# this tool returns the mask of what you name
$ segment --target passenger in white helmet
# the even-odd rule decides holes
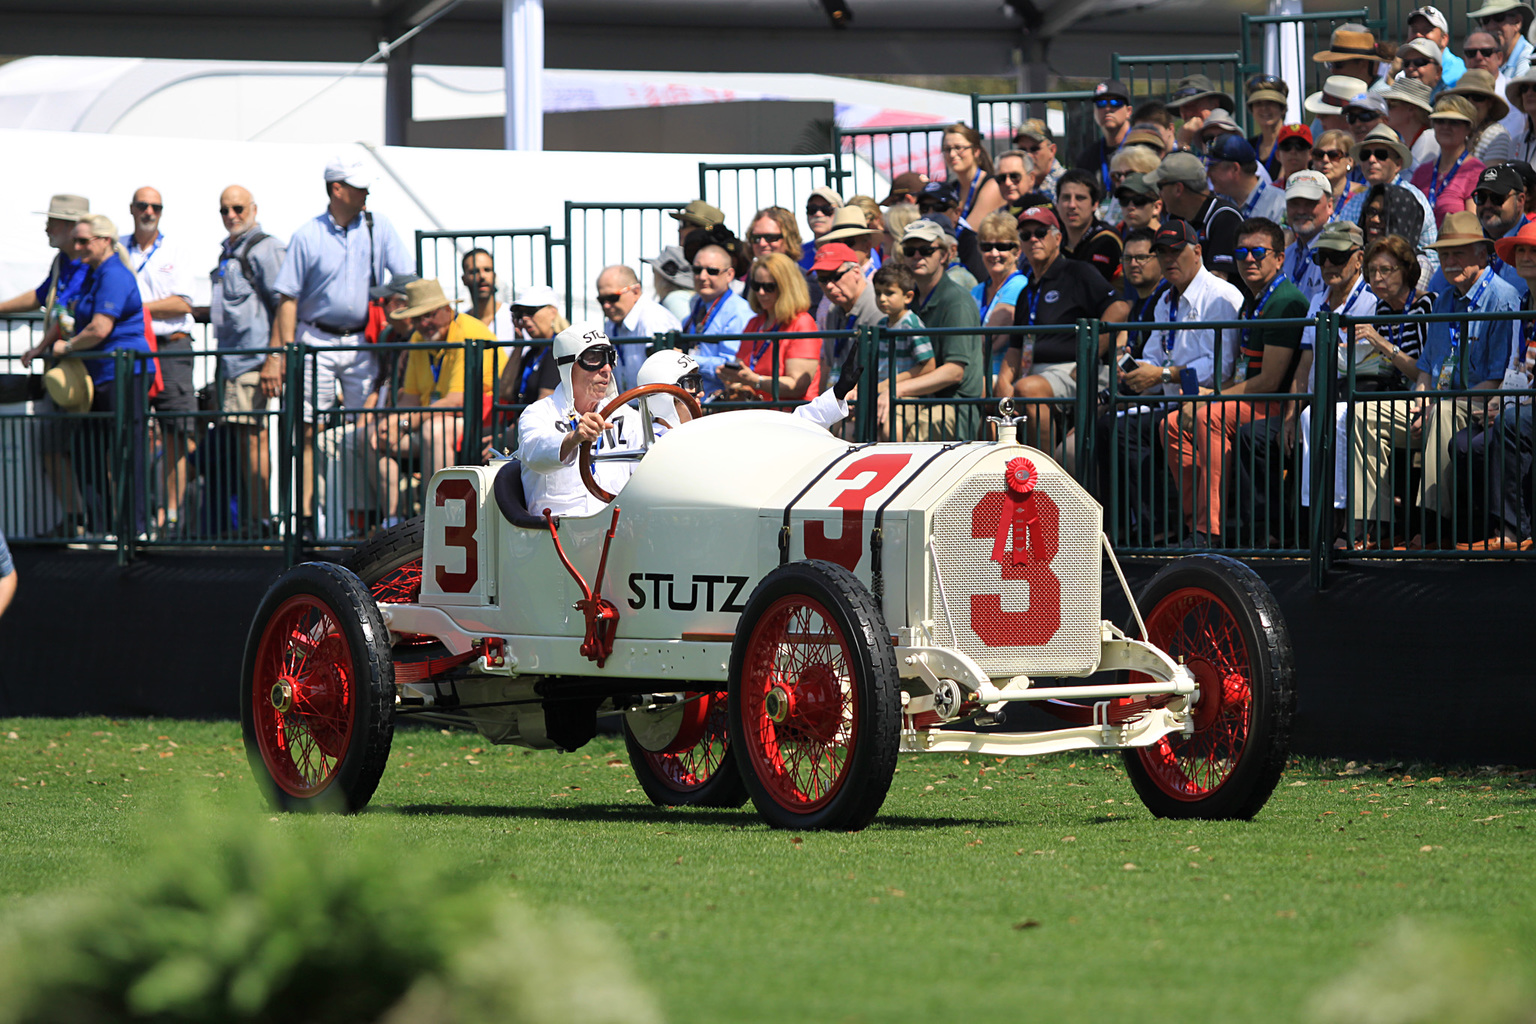
[[[522,477],[528,510],[539,516],[546,508],[557,515],[592,515],[606,505],[585,489],[577,465],[580,443],[591,440],[596,454],[603,455],[638,448],[643,444],[639,412],[625,405],[604,420],[599,410],[617,394],[614,372],[618,352],[599,324],[587,322],[569,326],[555,337],[551,351],[560,373],[560,383],[553,393],[526,408],[518,420],[519,446],[516,455],[522,466]],[[624,487],[635,463],[599,459],[594,462],[593,475],[603,489],[616,494]]]
[[[636,377],[637,387],[652,384],[667,384],[682,388],[703,402],[702,370],[697,361],[682,350],[660,350],[648,357],[641,366]],[[681,401],[670,395],[658,394],[641,399],[649,409],[657,435],[684,422],[692,416]]]

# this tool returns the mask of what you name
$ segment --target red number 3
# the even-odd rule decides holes
[[[464,571],[451,572],[441,563],[435,567],[435,582],[444,593],[470,593],[478,580],[478,543],[475,535],[478,527],[478,497],[475,486],[470,480],[462,478],[449,478],[439,484],[435,496],[435,505],[442,508],[449,500],[462,500],[465,508],[465,521],[463,526],[444,525],[444,547],[462,549],[464,556]]]
[[[867,473],[873,475],[865,485],[846,489],[828,504],[843,510],[841,535],[836,538],[827,538],[825,521],[807,521],[805,527],[805,553],[807,558],[829,560],[853,571],[861,559],[863,551],[862,525],[865,505],[870,497],[884,489],[911,460],[912,454],[887,454],[869,455],[848,465],[835,479],[852,480]]]
[[[1022,612],[1003,612],[999,594],[972,594],[970,598],[971,629],[990,647],[1037,646],[1047,643],[1059,631],[1061,615],[1061,585],[1049,566],[1059,550],[1059,510],[1050,497],[1040,489],[1033,491],[1033,503],[1038,516],[1043,558],[1017,567],[1000,565],[1002,580],[1025,580],[1028,585],[1028,607]],[[1005,505],[1005,495],[998,491],[987,493],[974,508],[972,516],[972,538],[992,540]]]

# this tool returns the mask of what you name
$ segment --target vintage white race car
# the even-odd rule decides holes
[[[1076,749],[1122,750],[1137,793],[1159,816],[1250,817],[1266,803],[1285,762],[1294,697],[1291,644],[1274,596],[1246,565],[1218,556],[1191,556],[1168,565],[1144,589],[1124,630],[1100,617],[1105,572],[1120,573],[1101,528],[1101,506],[1044,453],[1016,444],[1012,420],[999,422],[999,442],[852,444],[782,412],[739,411],[695,419],[653,440],[623,490],[598,516],[552,519],[526,507],[516,461],[442,469],[431,479],[425,516],[378,536],[345,566],[314,562],[290,568],[269,590],[253,622],[243,662],[241,701],[245,740],[255,772],[279,807],[357,810],[368,802],[384,770],[396,721],[405,715],[479,730],[490,742],[574,751],[593,737],[600,715],[621,715],[632,764],[649,798],[662,805],[740,806],[750,796],[765,820],[778,827],[861,829],[877,815],[891,784],[898,753],[936,751],[1031,755]],[[1013,701],[1032,701],[1066,720],[1061,728],[1026,733],[995,730]],[[617,398],[616,403],[677,390],[654,384]]]

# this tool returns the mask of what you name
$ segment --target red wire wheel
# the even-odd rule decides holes
[[[1148,640],[1191,670],[1200,691],[1192,709],[1194,735],[1170,734],[1151,746],[1126,752],[1126,768],[1143,802],[1158,816],[1186,818],[1250,818],[1260,810],[1277,784],[1289,752],[1289,735],[1295,700],[1293,651],[1279,606],[1263,581],[1244,564],[1221,556],[1205,555],[1182,559],[1159,572],[1138,601],[1147,623]]]
[[[276,785],[292,797],[314,797],[331,781],[352,736],[355,713],[355,676],[351,656],[335,612],[322,599],[306,594],[287,599],[268,621],[259,645],[252,696],[257,745]]]
[[[420,601],[425,518],[417,515],[380,531],[354,551],[343,564],[360,578],[378,603],[416,603]],[[435,643],[431,638],[410,634],[397,635],[396,642],[414,646]]]
[[[266,594],[247,639],[241,682],[242,729],[253,770],[276,807],[291,810],[314,808],[348,811],[363,807],[376,788],[388,756],[393,727],[394,685],[388,635],[371,594],[354,574],[331,563],[307,563],[286,571]]]
[[[858,829],[868,824],[878,812],[891,783],[899,741],[900,707],[895,657],[880,608],[864,586],[846,569],[828,562],[812,561],[782,565],[764,578],[748,602],[740,620],[730,668],[731,741],[742,777],[760,813],[775,827]]]
[[[728,693],[721,691],[705,694],[689,693],[695,715],[688,716],[673,742],[661,751],[649,751],[638,740],[626,715],[625,738],[631,764],[642,787],[652,802],[660,806],[740,807],[747,800],[747,793],[736,768],[729,741]]]

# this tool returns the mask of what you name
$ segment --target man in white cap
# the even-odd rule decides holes
[[[1312,259],[1313,243],[1332,216],[1333,206],[1331,184],[1325,175],[1318,171],[1302,170],[1291,175],[1286,184],[1286,221],[1296,239],[1286,250],[1283,271],[1311,302],[1326,290],[1320,269]]]
[[[1305,111],[1317,118],[1312,125],[1314,138],[1319,137],[1323,131],[1334,130],[1348,131],[1348,123],[1344,115],[1344,108],[1354,97],[1367,91],[1368,83],[1361,79],[1349,76],[1331,75],[1325,80],[1323,89],[1306,97],[1303,106]]]
[[[592,516],[606,506],[583,485],[577,464],[580,444],[592,441],[595,455],[637,448],[642,442],[642,425],[637,411],[624,405],[606,420],[600,413],[603,405],[617,395],[614,373],[617,351],[598,323],[584,322],[567,327],[554,338],[552,353],[559,369],[560,383],[552,394],[525,409],[518,422],[519,445],[516,456],[520,462],[527,509],[538,516],[547,509],[556,515]],[[631,462],[597,460],[592,468],[595,479],[604,490],[618,494],[634,468]]]
[[[1410,12],[1406,20],[1407,33],[1405,43],[1421,38],[1431,41],[1440,52],[1439,60],[1441,79],[1445,87],[1453,87],[1465,70],[1465,64],[1451,48],[1448,22],[1443,12],[1432,6],[1422,6]],[[1403,56],[1400,48],[1399,56]]]
[[[298,341],[319,350],[303,371],[305,434],[303,484],[303,503],[306,516],[312,508],[312,446],[315,412],[335,407],[338,387],[346,408],[360,408],[376,382],[377,364],[374,353],[354,349],[367,343],[369,289],[385,282],[391,273],[411,273],[415,268],[389,220],[366,209],[372,178],[361,162],[336,157],[323,170],[328,202],[326,211],[299,226],[290,240],[286,259],[272,287],[281,297],[274,320],[273,344],[280,347]],[[284,374],[284,356],[275,350],[262,367],[262,387],[269,398],[281,393]],[[351,351],[325,351],[342,346]]]
[[[1421,82],[1430,88],[1432,98],[1445,89],[1443,61],[1450,52],[1442,51],[1431,39],[1420,37],[1409,41],[1399,48],[1397,55],[1401,70],[1395,80],[1408,79]]]

